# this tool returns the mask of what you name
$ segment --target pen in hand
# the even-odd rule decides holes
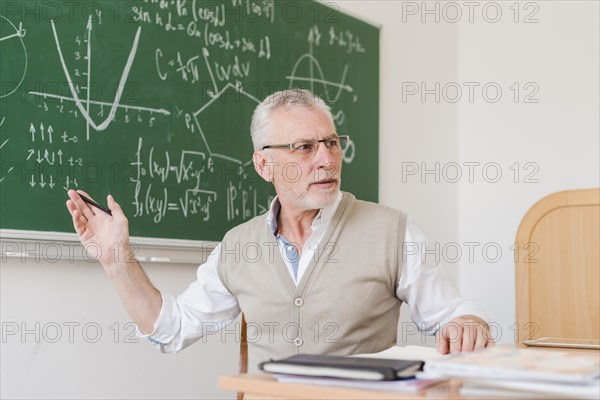
[[[83,201],[99,209],[112,216],[112,214],[111,210],[99,204],[85,196],[75,191],[80,197]],[[66,187],[62,187],[68,192],[70,190]]]

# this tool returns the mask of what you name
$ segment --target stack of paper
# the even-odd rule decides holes
[[[498,346],[479,352],[458,354],[442,360],[436,360],[426,363],[423,374],[418,376],[425,378],[461,378],[465,380],[465,394],[476,392],[480,394],[486,388],[518,390],[523,393],[541,393],[546,395],[569,396],[569,398],[600,398],[600,358],[598,353],[589,353],[526,349],[519,349],[512,347]]]
[[[292,375],[276,374],[275,377],[280,383],[291,383],[312,385],[344,387],[360,389],[414,393],[437,383],[441,381],[437,379],[411,379],[391,381],[374,381],[351,379],[341,379],[303,376]]]
[[[426,362],[434,360],[442,360],[450,356],[441,355],[435,348],[412,345],[406,346],[394,346],[381,352],[355,355],[351,357],[363,357],[376,358],[393,359],[416,360],[421,360]]]

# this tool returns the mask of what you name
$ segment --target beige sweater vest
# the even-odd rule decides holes
[[[262,215],[236,227],[227,233],[221,246],[218,273],[223,284],[237,299],[247,321],[247,332],[251,365],[265,360],[282,358],[301,353],[344,355],[375,352],[391,347],[396,343],[397,326],[401,302],[395,294],[402,267],[402,252],[406,220],[406,216],[399,211],[373,203],[357,200],[350,193],[344,193],[329,227],[298,285],[295,285],[287,269],[275,238]]]

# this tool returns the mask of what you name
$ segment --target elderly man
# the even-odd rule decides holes
[[[395,345],[400,304],[405,301],[410,307],[412,318],[426,333],[438,333],[437,349],[442,353],[478,350],[491,344],[488,328],[479,309],[461,297],[442,276],[440,266],[422,259],[421,254],[406,254],[404,243],[422,243],[426,240],[410,218],[397,210],[356,199],[351,193],[340,192],[342,153],[349,137],[337,135],[329,107],[308,91],[295,89],[275,93],[264,100],[256,109],[252,118],[251,131],[254,148],[253,161],[258,174],[273,185],[277,195],[267,213],[233,228],[197,272],[198,279],[183,293],[176,298],[155,289],[129,250],[128,222],[120,207],[110,195],[107,200],[112,216],[88,206],[74,191],[70,191],[67,203],[75,229],[83,244],[94,242],[103,250],[99,260],[116,288],[128,312],[143,334],[165,352],[179,351],[202,337],[231,322],[243,311],[248,323],[250,357],[254,363],[270,358],[280,358],[300,353],[347,354],[377,352]],[[240,254],[249,244],[256,253],[249,259]],[[114,251],[114,243],[119,243],[122,252]],[[293,179],[287,177],[293,165]]]

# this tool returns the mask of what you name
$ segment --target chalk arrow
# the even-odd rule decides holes
[[[49,142],[52,143],[52,139],[53,127],[50,125],[47,130],[49,138]]]
[[[46,140],[44,138],[44,127],[43,123],[40,123],[40,126],[42,141]]]
[[[35,186],[35,182],[34,177],[32,174],[30,185],[33,187]]]
[[[41,175],[40,178],[40,185],[43,189],[46,185],[46,182],[44,180],[44,175]]]
[[[51,174],[50,179],[48,184],[50,188],[53,188],[55,185],[54,181],[53,183],[53,178]]]
[[[309,30],[308,42],[310,43],[314,43],[315,39],[314,35],[314,31],[312,30],[313,29]]]
[[[52,161],[50,161],[49,156],[50,154],[46,148],[45,151],[44,157],[46,160],[50,165],[54,165],[55,158],[55,154],[53,151],[52,156]]]
[[[59,164],[63,165],[62,164],[62,157],[63,153],[62,150],[59,149],[57,153],[59,157]]]
[[[37,156],[36,160],[40,165],[43,160],[43,157],[41,155],[40,150],[37,150]]]
[[[34,126],[33,123],[31,123],[30,127],[31,139],[33,143],[35,140],[35,133],[36,131]]]

